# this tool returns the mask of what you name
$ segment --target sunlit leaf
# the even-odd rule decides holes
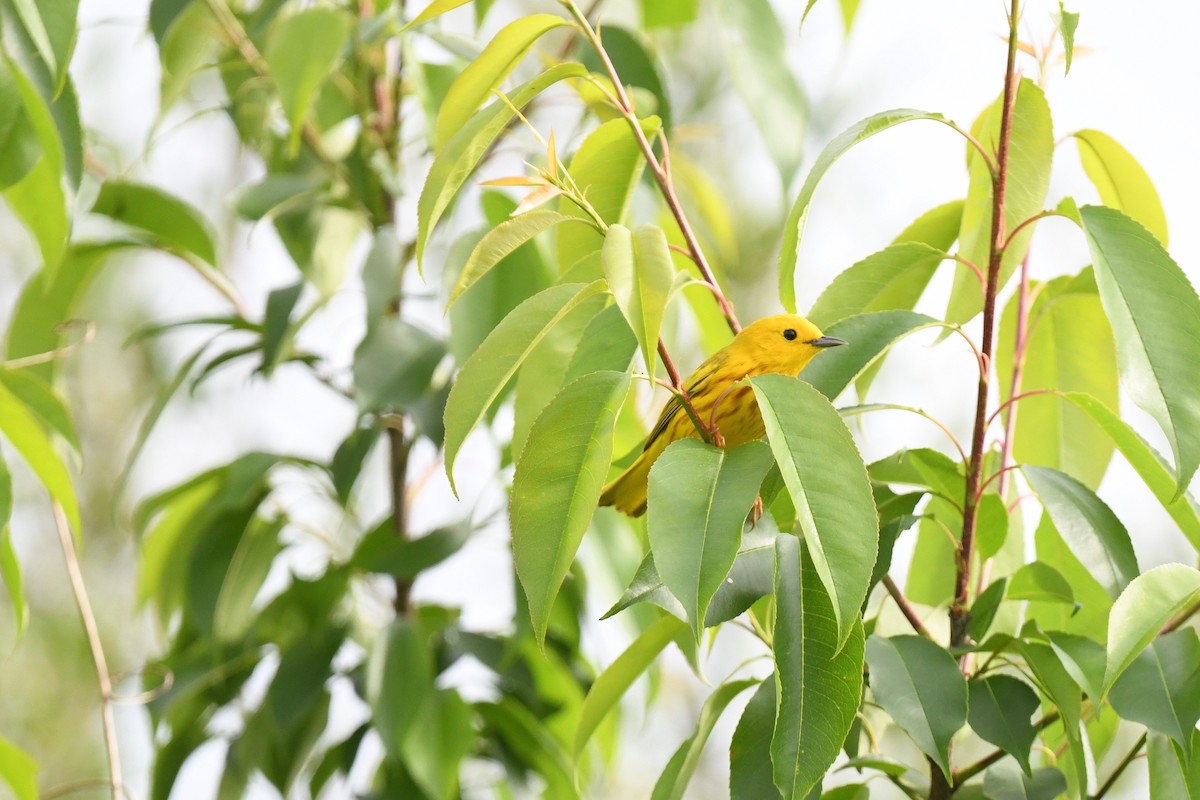
[[[945,253],[924,243],[908,241],[892,245],[865,258],[838,274],[817,299],[808,315],[809,320],[823,328],[849,317],[864,313],[899,309],[908,310],[912,309],[940,263],[946,258]]]
[[[168,193],[149,185],[110,180],[103,183],[91,211],[105,216],[150,236],[154,244],[189,253],[213,266],[217,265],[214,236],[208,223],[196,209]]]
[[[890,310],[861,314],[843,319],[822,330],[824,335],[840,338],[849,343],[847,347],[838,349],[837,357],[816,359],[803,370],[801,379],[809,383],[831,401],[836,399],[857,377],[861,375],[893,345],[900,339],[919,330],[939,326],[939,322],[928,316],[907,310]]]
[[[16,800],[36,800],[38,793],[36,778],[39,767],[38,763],[27,753],[3,737],[0,737],[0,778],[14,794]]]
[[[69,472],[40,423],[27,407],[7,387],[0,383],[0,430],[29,466],[55,502],[62,507],[68,522],[77,539],[82,536],[81,521],[78,502]]]
[[[306,118],[321,85],[334,66],[350,31],[349,21],[345,15],[330,7],[312,7],[286,17],[274,27],[264,54],[290,127],[290,146],[293,153],[297,151]]]
[[[1079,22],[1080,14],[1076,12],[1066,12],[1062,0],[1060,0],[1058,10],[1050,13],[1063,39],[1065,67],[1064,74],[1068,74],[1072,65],[1074,50],[1074,40],[1075,32]]]
[[[601,255],[601,261],[609,288],[639,342],[645,364],[650,375],[655,373],[659,333],[673,285],[675,274],[667,242],[662,230],[652,225],[638,226],[632,233],[622,225],[611,225],[606,235]]]
[[[472,0],[433,0],[418,14],[401,28],[401,32],[448,12],[466,4]]]
[[[1108,657],[1103,689],[1106,693],[1128,667],[1174,616],[1200,599],[1200,571],[1181,564],[1165,564],[1139,576],[1129,584],[1115,602],[1109,618]]]
[[[1171,737],[1183,747],[1188,747],[1200,716],[1200,642],[1194,629],[1184,628],[1165,636],[1160,636],[1135,658],[1112,686],[1109,697],[1113,707],[1122,718],[1138,722]]]
[[[1149,176],[1135,158],[1113,138],[1097,130],[1081,130],[1073,134],[1085,173],[1096,188],[1104,205],[1121,211],[1153,233],[1165,248],[1168,243],[1167,221],[1160,198]]]

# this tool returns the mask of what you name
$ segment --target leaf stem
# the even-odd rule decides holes
[[[997,749],[988,755],[968,766],[954,772],[953,783],[956,790],[961,787],[969,780],[1003,758],[1008,753],[1002,749]],[[1058,720],[1061,714],[1057,709],[1048,713],[1033,725],[1034,731],[1041,731]]]
[[[881,580],[887,591],[913,628],[915,632],[927,639],[933,640],[934,638],[919,616],[911,603],[905,596],[889,574],[885,574]]]
[[[113,706],[113,692],[112,683],[96,619],[87,591],[80,566],[73,536],[65,514],[60,504],[54,502],[53,513],[72,591],[84,629],[96,674],[101,697],[102,725],[109,770],[109,780],[104,784],[111,788],[112,800],[117,800],[125,794]]]

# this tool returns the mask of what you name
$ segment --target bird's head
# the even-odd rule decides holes
[[[811,359],[826,348],[848,344],[843,340],[823,335],[817,326],[799,315],[781,314],[758,319],[739,333],[731,346],[744,351],[746,356],[755,362],[756,368],[752,374],[775,373],[797,375]]]

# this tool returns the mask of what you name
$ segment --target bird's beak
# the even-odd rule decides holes
[[[840,346],[848,344],[846,341],[835,337],[825,336],[809,341],[808,344],[817,347],[824,348]]]

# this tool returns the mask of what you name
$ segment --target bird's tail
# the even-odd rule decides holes
[[[643,452],[627,469],[604,487],[599,502],[599,506],[613,506],[619,511],[635,517],[643,515],[647,510],[648,474],[653,461],[647,452]]]

